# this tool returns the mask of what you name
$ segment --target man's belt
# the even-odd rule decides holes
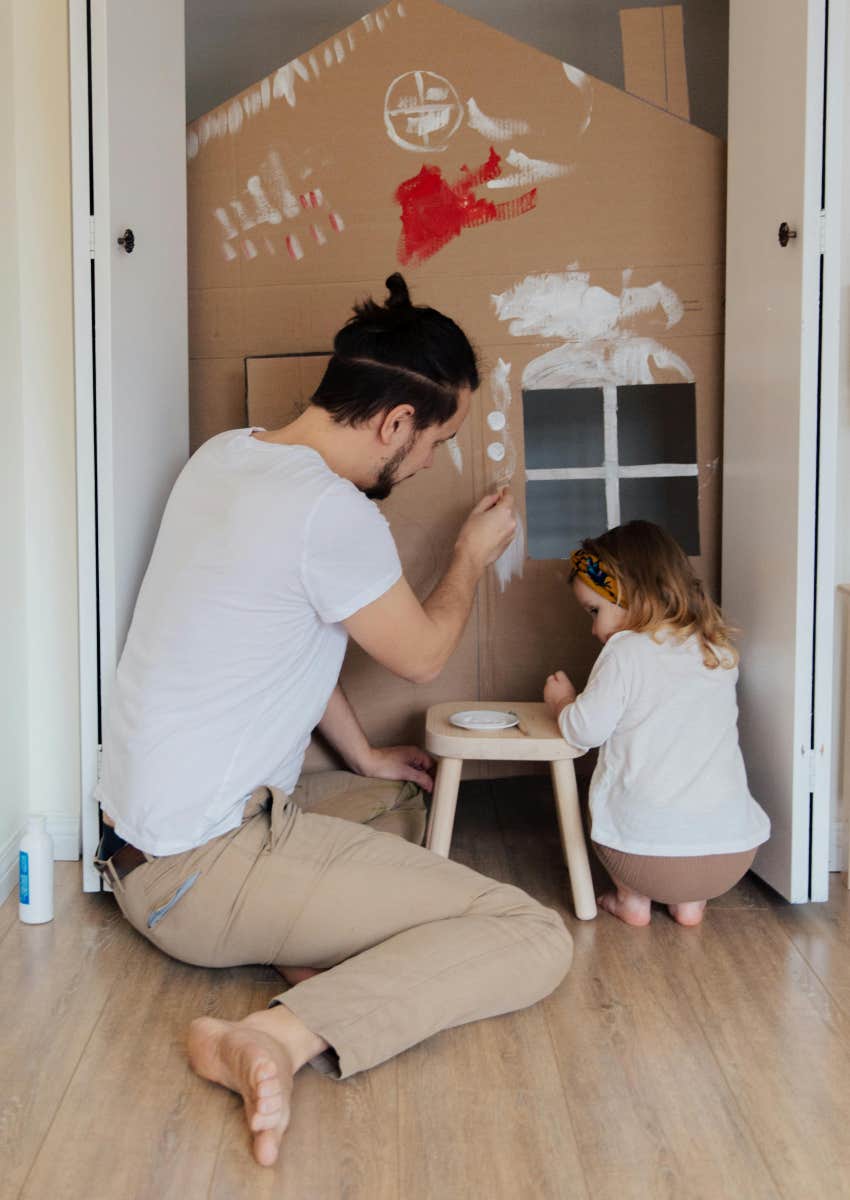
[[[125,877],[137,867],[147,862],[148,858],[144,853],[133,846],[117,835],[112,827],[104,825],[101,838],[96,855],[96,860],[100,869],[108,863],[119,881]]]

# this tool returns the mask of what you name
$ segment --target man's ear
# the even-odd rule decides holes
[[[412,430],[415,411],[411,404],[401,404],[387,411],[378,418],[376,434],[381,442],[388,446],[398,442],[405,443],[409,438]]]

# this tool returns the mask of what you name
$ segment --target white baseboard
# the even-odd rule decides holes
[[[80,831],[79,818],[47,813],[47,829],[53,839],[54,849],[54,859],[60,861],[72,861],[80,859]],[[19,844],[25,829],[25,824],[0,848],[0,903],[3,903],[17,886]]]
[[[847,838],[848,832],[846,819],[834,820],[831,826],[830,849],[830,858],[829,871],[842,871],[847,869],[848,843]]]

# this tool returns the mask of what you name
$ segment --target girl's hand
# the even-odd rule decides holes
[[[543,698],[553,716],[557,720],[562,709],[576,699],[577,693],[575,688],[566,673],[562,671],[558,671],[547,678],[543,694]]]

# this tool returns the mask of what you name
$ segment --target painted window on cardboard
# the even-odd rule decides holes
[[[606,529],[634,519],[646,519],[663,526],[691,556],[700,554],[695,386],[692,382],[591,388],[524,390],[523,395],[527,517],[529,556],[536,559],[566,558],[583,537],[596,535]]]

